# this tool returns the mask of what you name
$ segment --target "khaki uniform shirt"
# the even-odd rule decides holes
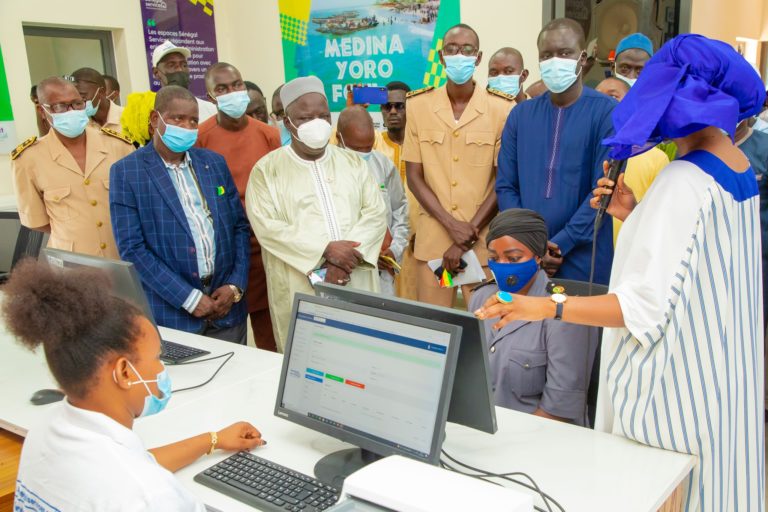
[[[86,129],[86,159],[85,172],[80,169],[72,155],[64,146],[53,129],[46,135],[12,156],[12,169],[21,224],[33,229],[50,225],[51,235],[48,243],[49,247],[86,254],[119,259],[118,251],[114,240],[110,221],[109,202],[109,174],[111,165],[131,153],[135,149],[129,142],[103,132],[89,125]]]
[[[110,107],[108,111],[107,117],[103,127],[116,131],[118,133],[122,133],[121,117],[124,107],[118,105],[110,101]],[[91,118],[89,124],[97,129],[102,127]]]
[[[407,162],[422,163],[426,183],[435,194],[443,208],[458,220],[469,222],[495,187],[496,164],[503,127],[514,102],[477,86],[460,119],[455,121],[446,86],[412,96],[407,101],[408,119],[402,157]],[[440,258],[453,242],[449,235],[441,224],[419,204],[416,225],[415,258],[422,261]],[[485,242],[487,225],[474,247],[481,264],[487,264],[487,250]]]

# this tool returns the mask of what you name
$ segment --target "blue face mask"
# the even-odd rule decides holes
[[[512,96],[517,96],[520,91],[520,75],[502,75],[504,74],[488,78],[488,87],[494,89],[498,90]]]
[[[477,57],[475,56],[453,55],[455,56],[444,56],[445,66],[445,71],[448,79],[458,85],[462,85],[470,80],[474,74]]]
[[[250,100],[247,91],[243,90],[244,91],[236,91],[216,97],[216,100],[218,109],[226,115],[234,119],[238,119],[244,115]]]
[[[281,145],[283,146],[287,145],[291,143],[291,136],[283,121],[275,121],[271,116],[268,123],[280,130]]]
[[[80,136],[84,131],[88,123],[89,118],[85,110],[69,110],[63,113],[50,113],[52,120],[52,125],[55,130],[65,137],[70,138],[75,138]]]
[[[95,107],[93,104],[93,99],[86,101],[86,106],[85,110],[86,114],[88,117],[92,117],[97,113],[100,102]],[[98,93],[100,89],[101,88],[98,88],[94,95],[94,99]]]
[[[162,372],[158,374],[156,379],[152,380],[144,380],[132,364],[128,362],[129,366],[140,379],[131,383],[131,385],[142,383],[147,391],[148,395],[145,399],[144,407],[139,417],[150,416],[161,412],[166,406],[171,397],[172,391],[172,387],[170,378],[164,365]],[[159,390],[162,394],[162,398],[159,398],[153,394],[148,385],[148,384],[148,383],[156,382]]]
[[[541,78],[548,90],[554,93],[561,93],[568,89],[578,78],[581,71],[575,72],[580,60],[553,57],[540,63]]]
[[[197,139],[198,131],[197,129],[188,129],[166,123],[164,119],[158,114],[158,116],[165,126],[165,131],[161,136],[162,141],[172,152],[179,153],[183,153],[190,149],[195,143]]]
[[[372,153],[370,152],[363,152],[351,150],[355,153],[366,162],[370,160]]]
[[[519,263],[501,263],[488,259],[488,266],[493,274],[499,289],[504,292],[517,293],[529,283],[539,270],[539,266],[534,257],[529,260]]]

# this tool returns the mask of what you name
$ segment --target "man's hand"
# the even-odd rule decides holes
[[[466,252],[463,248],[455,244],[454,244],[443,254],[443,268],[453,275],[463,272],[465,271],[459,267],[462,255]]]
[[[350,275],[363,259],[362,255],[354,248],[360,246],[360,242],[342,240],[340,241],[334,241],[329,243],[324,251],[323,256],[329,264],[340,268]]]
[[[331,264],[327,266],[326,274],[325,278],[325,282],[338,285],[344,286],[349,283],[350,279],[350,274],[339,267]]]
[[[215,313],[215,304],[211,297],[204,294],[203,295],[193,313],[193,316],[200,318],[207,318]]]
[[[446,229],[454,244],[460,247],[465,252],[471,249],[479,237],[479,231],[472,223],[454,220]]]
[[[542,259],[542,269],[546,272],[549,277],[553,277],[554,275],[559,269],[563,262],[563,257],[557,244],[549,241],[547,243],[547,251]]]
[[[387,271],[390,275],[395,276],[395,271],[391,264],[386,261],[382,259],[382,256],[388,256],[394,260],[395,258],[394,253],[388,248],[381,251],[378,261],[378,269]]]
[[[229,285],[225,285],[218,288],[210,295],[214,302],[213,307],[214,311],[212,317],[214,319],[222,318],[228,314],[234,302],[235,294]]]

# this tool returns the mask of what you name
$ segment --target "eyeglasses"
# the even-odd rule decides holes
[[[460,53],[465,56],[473,56],[477,54],[478,50],[479,49],[469,44],[460,46],[456,44],[450,44],[443,47],[442,51],[444,55],[450,56],[454,56]]]
[[[63,113],[69,110],[81,110],[85,109],[86,102],[81,99],[66,103],[44,104],[40,104],[51,112],[54,113]]]
[[[406,104],[403,102],[389,102],[381,105],[381,108],[380,106],[382,112],[390,112],[394,107],[397,111],[401,111],[405,109]]]

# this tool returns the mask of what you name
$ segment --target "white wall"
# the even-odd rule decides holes
[[[539,79],[537,38],[542,26],[542,0],[461,0],[461,21],[473,27],[478,33],[484,55],[481,73],[475,75],[485,86],[488,60],[497,49],[508,46],[518,49],[522,53],[526,67],[530,73],[526,86]]]

